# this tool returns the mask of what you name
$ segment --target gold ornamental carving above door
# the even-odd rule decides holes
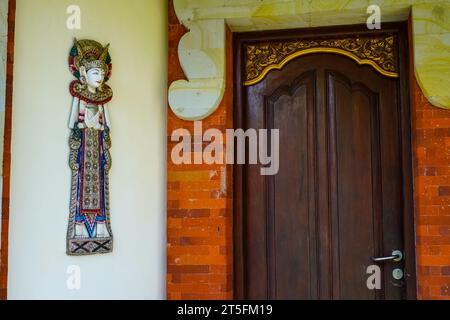
[[[330,53],[343,55],[354,60],[361,65],[370,65],[377,71],[386,76],[395,78],[399,76],[398,65],[396,57],[397,38],[391,34],[386,35],[345,37],[313,40],[307,39],[292,41],[270,42],[246,45],[246,64],[244,85],[248,86],[256,84],[263,80],[268,73],[272,70],[279,70],[290,61],[301,56],[314,53]]]

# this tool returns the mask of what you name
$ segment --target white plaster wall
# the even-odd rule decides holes
[[[165,0],[17,0],[15,63],[14,78],[10,228],[8,294],[9,299],[162,299],[165,295],[165,162],[167,63],[167,9]],[[104,43],[110,42],[113,61],[113,76],[109,83],[115,94],[110,106],[112,126],[112,152],[113,166],[110,173],[110,188],[112,224],[115,240],[114,253],[105,256],[69,257],[65,255],[65,241],[69,206],[70,172],[68,165],[68,121],[71,98],[68,87],[72,77],[68,69],[67,60],[74,36],[80,39],[91,38]],[[76,32],[66,29],[66,8],[74,3],[82,9],[82,29]],[[81,269],[81,291],[69,291],[66,285],[66,268],[77,264]]]

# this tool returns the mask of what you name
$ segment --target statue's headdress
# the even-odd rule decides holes
[[[69,58],[69,65],[71,73],[78,79],[81,79],[80,68],[84,67],[87,71],[94,68],[99,68],[105,70],[105,82],[110,78],[112,69],[111,58],[109,52],[109,44],[104,47],[99,43],[95,41],[91,40],[80,40],[74,39],[74,45],[71,50]]]

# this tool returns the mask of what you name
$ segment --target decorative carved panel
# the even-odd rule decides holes
[[[326,39],[305,39],[293,41],[271,42],[247,45],[246,50],[246,63],[245,86],[253,85],[261,81],[272,70],[280,69],[291,60],[307,54],[318,53],[331,53],[343,55],[352,59],[359,64],[372,66],[375,70],[384,75],[390,77],[398,77],[398,65],[395,53],[397,45],[397,40],[395,36],[390,34],[375,36],[370,35],[366,36],[345,37]]]

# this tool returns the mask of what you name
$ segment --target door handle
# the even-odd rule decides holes
[[[393,250],[391,255],[390,256],[378,257],[372,257],[372,261],[377,262],[386,262],[390,261],[399,262],[403,259],[403,253],[399,250]]]

